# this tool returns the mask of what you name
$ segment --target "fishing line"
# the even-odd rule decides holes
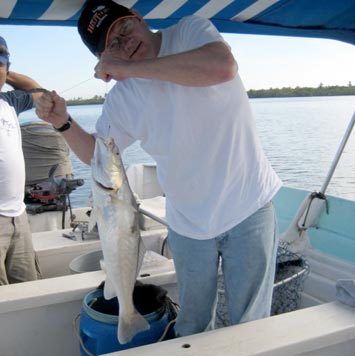
[[[71,87],[59,92],[60,95],[79,86],[95,78],[93,77],[91,77]]]
[[[92,77],[89,78],[71,87],[60,92],[58,93],[61,94],[62,94],[83,84],[91,80],[96,79],[98,78]],[[108,84],[106,81],[105,88],[105,96],[106,96],[109,90],[108,89]]]
[[[94,79],[96,79],[95,77],[91,77],[78,83],[70,87],[59,92],[57,93],[60,95],[69,91],[73,89]],[[27,92],[31,93],[44,92],[42,93],[49,92],[49,90],[44,88],[32,88],[34,89],[27,90]],[[106,97],[107,94],[109,90],[108,84],[106,81],[105,88],[105,92],[104,96]]]
[[[93,77],[91,77],[73,86],[59,92],[58,94],[60,95],[79,86],[95,78]],[[33,88],[25,91],[31,93],[35,93],[42,92],[42,93],[51,92],[48,89],[42,88]]]

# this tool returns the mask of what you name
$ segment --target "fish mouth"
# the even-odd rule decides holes
[[[100,188],[107,191],[112,191],[115,189],[112,187],[108,187],[97,181],[95,181],[95,182],[99,188]]]

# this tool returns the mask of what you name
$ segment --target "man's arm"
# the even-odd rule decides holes
[[[14,89],[18,89],[26,91],[29,91],[33,89],[41,88],[41,87],[36,81],[29,77],[25,75],[21,74],[11,71],[9,71],[7,75],[6,82],[8,84],[14,88]],[[32,94],[34,100],[34,103],[36,103],[42,93],[38,92]]]
[[[52,91],[42,95],[37,102],[36,107],[36,115],[43,120],[51,124],[56,128],[61,127],[68,122],[69,115],[66,109],[65,101],[62,97],[58,96],[56,92]],[[94,152],[95,144],[95,137],[87,132],[77,123],[73,119],[73,121],[69,129],[61,133],[70,147],[80,160],[89,165],[91,164],[91,160]]]
[[[228,81],[234,78],[237,72],[237,64],[228,46],[222,42],[217,41],[205,45],[197,49],[168,56],[144,60],[123,60],[111,53],[104,52],[102,55],[98,64],[95,68],[96,73],[95,76],[105,81],[112,79],[121,80],[132,77],[170,81],[180,85],[191,86],[208,86],[217,84]]]

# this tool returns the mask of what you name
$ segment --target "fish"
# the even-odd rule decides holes
[[[121,344],[127,344],[138,333],[149,329],[150,325],[144,317],[136,310],[133,300],[133,293],[138,273],[141,267],[146,249],[140,234],[138,205],[129,184],[119,150],[112,138],[97,137],[93,157],[91,161],[91,173],[92,179],[91,184],[93,209],[90,217],[89,230],[93,228],[96,224],[101,242],[106,276],[104,287],[104,298],[108,300],[117,296],[119,307],[117,338]]]

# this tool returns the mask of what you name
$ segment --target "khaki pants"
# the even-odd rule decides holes
[[[0,285],[3,285],[28,281],[40,279],[41,277],[38,261],[33,246],[31,233],[26,211],[23,214],[17,217],[7,217],[0,214]]]

